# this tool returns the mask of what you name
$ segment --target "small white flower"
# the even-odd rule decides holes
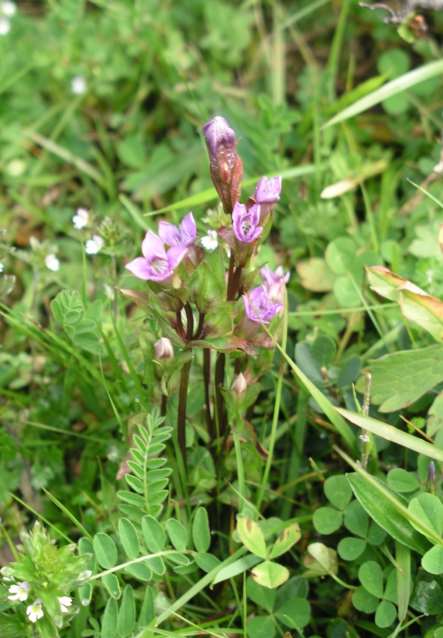
[[[364,433],[359,436],[360,440],[364,443],[368,443],[370,440],[369,435],[365,433]]]
[[[17,9],[15,3],[9,0],[7,0],[1,3],[1,12],[6,16],[11,17],[15,14]]]
[[[218,238],[217,231],[213,230],[208,230],[207,234],[201,238],[201,244],[204,249],[210,252],[214,251],[218,246]]]
[[[59,605],[60,605],[60,609],[62,613],[68,613],[70,608],[72,604],[72,598],[68,596],[60,596],[62,597],[58,597]]]
[[[56,272],[60,269],[60,262],[58,258],[54,254],[50,254],[45,257],[45,264],[47,268],[51,271]]]
[[[11,28],[11,24],[8,18],[6,17],[0,16],[0,36],[3,36],[8,34]]]
[[[90,255],[94,255],[100,252],[104,245],[104,241],[101,236],[97,235],[93,235],[92,238],[86,241],[85,248],[86,253]]]
[[[75,229],[80,230],[87,226],[89,222],[89,211],[83,208],[78,208],[75,215],[73,216],[72,221]]]
[[[27,600],[29,594],[30,586],[28,582],[24,581],[10,586],[8,591],[10,595],[9,594],[8,599],[12,602],[18,601],[23,602]]]
[[[5,269],[5,267],[3,263],[1,261],[0,264],[0,273],[3,273]]]
[[[82,95],[86,92],[87,88],[87,84],[85,78],[81,76],[77,76],[72,79],[71,84],[71,90],[74,95]]]
[[[42,603],[40,599],[36,599],[33,603],[26,608],[26,613],[30,622],[34,623],[38,620],[42,618],[44,614],[42,606]]]

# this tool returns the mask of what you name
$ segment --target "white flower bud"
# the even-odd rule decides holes
[[[239,373],[234,380],[234,381],[231,388],[232,392],[238,396],[242,395],[246,390],[248,385],[247,379],[243,373]]]
[[[171,341],[165,337],[161,337],[154,345],[155,356],[157,360],[171,359],[174,355],[173,347]]]

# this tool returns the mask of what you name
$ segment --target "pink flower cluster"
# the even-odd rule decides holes
[[[195,221],[192,213],[188,213],[183,219],[179,226],[163,221],[159,222],[158,235],[148,230],[142,243],[142,251],[143,257],[138,257],[127,264],[126,268],[140,279],[158,282],[165,282],[171,278],[176,268],[186,256],[196,240],[197,232]]]
[[[255,323],[268,324],[276,315],[282,311],[283,307],[285,292],[285,287],[289,277],[289,273],[284,273],[283,269],[280,267],[274,272],[267,267],[261,268],[262,281],[261,285],[248,291],[243,297],[243,301],[246,315],[249,320]]]

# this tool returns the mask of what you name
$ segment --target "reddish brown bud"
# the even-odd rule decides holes
[[[235,203],[239,200],[241,188],[241,182],[243,174],[243,166],[242,161],[236,150],[237,142],[235,132],[229,126],[228,122],[222,116],[216,116],[204,125],[203,129],[207,145],[210,162],[210,172],[212,180],[223,205],[224,210],[227,214],[231,214]]]

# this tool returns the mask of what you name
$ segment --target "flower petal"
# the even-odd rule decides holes
[[[166,253],[164,243],[160,237],[151,231],[148,231],[142,243],[142,253],[146,259],[154,256],[165,257]]]
[[[161,220],[158,226],[158,232],[159,236],[163,242],[169,246],[178,246],[181,242],[181,234],[179,228],[175,225],[166,221]]]
[[[151,279],[151,271],[149,263],[144,257],[140,257],[133,260],[126,264],[125,268],[129,270],[132,274],[141,279],[146,280]]]
[[[197,230],[195,221],[192,212],[190,212],[183,218],[180,224],[180,228],[181,242],[183,245],[188,246],[195,242],[197,234]]]
[[[176,268],[186,255],[188,251],[186,247],[179,246],[175,246],[170,248],[167,252],[167,257],[170,268],[172,271]]]

